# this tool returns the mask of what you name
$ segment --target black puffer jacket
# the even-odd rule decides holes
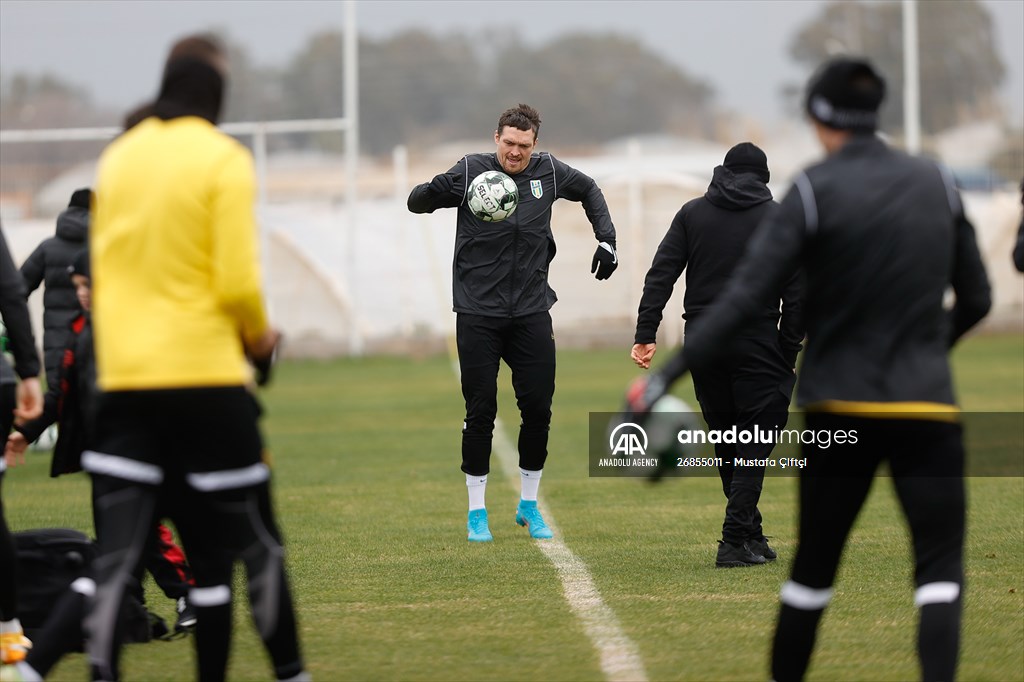
[[[29,294],[45,281],[43,327],[44,364],[48,384],[57,383],[57,374],[62,352],[66,343],[70,323],[81,311],[67,270],[77,253],[86,247],[89,222],[89,209],[81,206],[70,206],[57,218],[56,235],[41,242],[20,268]]]

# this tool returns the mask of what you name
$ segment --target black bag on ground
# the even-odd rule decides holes
[[[53,528],[31,530],[13,533],[18,566],[17,607],[20,621],[27,637],[36,640],[58,602],[68,591],[75,580],[82,577],[91,577],[90,567],[97,554],[96,544],[83,533],[72,529]],[[122,612],[125,643],[146,642],[151,640],[149,617],[144,607],[130,595],[126,595]]]

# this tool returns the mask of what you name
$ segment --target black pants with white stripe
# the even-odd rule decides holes
[[[16,597],[17,593],[17,567],[16,554],[13,539],[6,522],[2,498],[0,493],[0,566],[4,566],[4,576],[0,583],[0,621],[13,619],[17,617]],[[5,442],[13,423],[13,412],[16,401],[16,384],[0,384],[0,434]],[[3,483],[5,464],[2,453],[0,453],[0,490]]]
[[[964,457],[961,425],[927,420],[848,417],[821,413],[808,413],[805,427],[814,431],[857,432],[857,444],[825,447],[804,444],[803,451],[809,462],[800,479],[799,542],[789,582],[782,589],[782,604],[773,647],[772,671],[775,682],[803,679],[813,649],[818,621],[828,602],[846,541],[882,462],[887,462],[897,496],[910,528],[914,559],[915,603],[920,609],[918,652],[924,680],[953,680],[955,675],[959,644],[965,522]]]
[[[471,475],[487,475],[489,468],[494,424],[497,412],[497,377],[500,363],[503,359],[511,370],[512,382],[521,416],[521,422],[518,442],[519,466],[529,471],[542,470],[546,460],[552,401],[555,388],[555,344],[551,318],[548,311],[514,318],[495,318],[459,313],[457,317],[457,342],[466,412],[462,442],[462,471]]]
[[[242,387],[110,392],[99,397],[95,448],[83,454],[83,465],[103,492],[94,502],[99,554],[95,566],[96,592],[86,619],[89,658],[94,679],[118,679],[119,640],[117,616],[126,588],[142,559],[156,519],[165,515],[173,520],[180,534],[194,574],[195,587],[189,592],[198,617],[196,632],[198,678],[204,682],[224,679],[231,639],[232,574],[235,561],[243,560],[248,574],[249,597],[254,620],[280,680],[293,677],[303,671],[293,606],[284,566],[284,551],[271,506],[268,469],[262,461],[263,443],[257,426],[258,408],[253,397]]]

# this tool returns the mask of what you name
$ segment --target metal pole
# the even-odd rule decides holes
[[[349,123],[346,129],[346,198],[348,217],[347,245],[349,290],[352,307],[349,327],[350,354],[357,356],[363,354],[363,340],[360,333],[358,307],[362,298],[358,295],[357,254],[358,198],[358,165],[359,143],[358,116],[358,42],[356,0],[345,0],[345,13],[343,67],[345,120]]]
[[[903,30],[904,74],[904,131],[906,152],[917,155],[921,149],[920,110],[920,75],[919,68],[917,0],[903,0],[902,5]]]
[[[402,311],[402,332],[411,337],[413,329],[413,304],[411,294],[416,286],[412,270],[412,260],[410,253],[409,225],[411,216],[406,207],[407,196],[409,192],[408,151],[404,145],[398,145],[393,148],[392,156],[394,179],[394,199],[401,242],[398,246],[400,277],[400,292]]]
[[[257,182],[257,217],[259,233],[260,260],[266,303],[269,312],[271,304],[271,283],[269,257],[269,233],[267,203],[267,158],[266,129],[261,125],[257,125],[253,133],[253,151]]]

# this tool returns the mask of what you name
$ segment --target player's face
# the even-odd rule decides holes
[[[495,140],[497,147],[497,156],[500,164],[505,172],[510,175],[517,174],[526,168],[537,142],[535,134],[532,129],[524,131],[511,126],[505,126],[500,130],[495,132]]]
[[[71,277],[77,298],[83,310],[90,311],[91,307],[91,288],[89,278],[83,275],[76,274]]]

